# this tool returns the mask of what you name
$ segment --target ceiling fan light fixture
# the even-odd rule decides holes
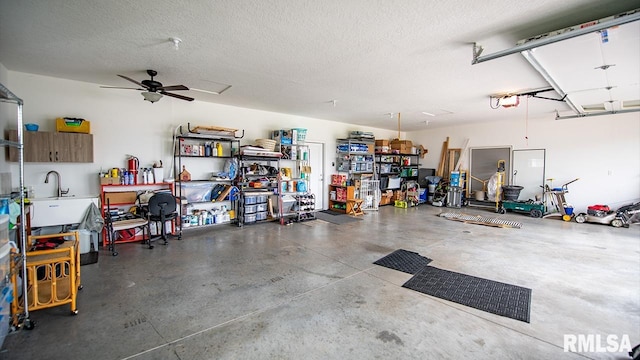
[[[162,94],[155,92],[146,91],[141,93],[141,94],[144,98],[144,100],[154,103],[160,100],[163,96]]]

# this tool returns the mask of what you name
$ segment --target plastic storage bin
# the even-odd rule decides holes
[[[180,186],[181,195],[190,203],[195,202],[207,202],[211,200],[211,193],[213,186],[211,183],[181,183]]]
[[[72,118],[56,118],[56,132],[64,132],[81,133],[90,134],[90,121],[84,119]]]
[[[5,244],[4,246],[0,246],[0,287],[7,275],[8,276],[10,272],[11,246],[10,244]]]
[[[244,199],[244,203],[245,205],[249,205],[256,204],[258,196],[246,196]]]
[[[247,214],[245,215],[244,216],[244,222],[247,223],[251,223],[256,221],[256,214]]]
[[[9,243],[9,232],[8,228],[9,220],[9,215],[0,215],[0,285],[1,287],[10,272],[10,254],[11,246]]]
[[[4,287],[0,291],[0,349],[2,346],[5,338],[8,332],[10,323],[10,318],[11,304],[13,300],[13,292],[11,283],[7,282]]]
[[[267,205],[266,203],[256,204],[256,211],[258,212],[262,212],[267,211]]]
[[[263,212],[259,212],[255,214],[255,217],[256,221],[266,220],[267,218],[267,212],[265,211]]]
[[[257,205],[249,205],[244,207],[244,212],[247,214],[252,214],[256,212],[257,212]]]
[[[305,128],[295,128],[291,130],[295,130],[297,134],[296,140],[299,142],[305,142],[306,140],[307,129]]]
[[[256,200],[256,203],[266,203],[268,200],[268,196],[266,195],[257,195],[259,196],[255,196]]]

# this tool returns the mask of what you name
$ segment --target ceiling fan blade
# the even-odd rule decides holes
[[[118,73],[117,77],[118,76],[136,84],[139,86],[144,87],[142,88],[148,89],[148,87],[141,83],[135,80],[123,75],[119,75]]]
[[[183,85],[174,85],[170,86],[163,86],[157,89],[167,91],[189,90],[189,88]]]
[[[104,86],[100,86],[100,88],[120,89],[122,89],[138,90],[143,91],[148,89],[137,88],[125,87],[120,87]]]
[[[195,99],[193,98],[184,96],[176,94],[170,93],[163,91],[159,91],[159,93],[164,95],[176,98],[183,100],[189,101],[193,101]]]

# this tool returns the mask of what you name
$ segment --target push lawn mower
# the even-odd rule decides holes
[[[615,211],[610,210],[609,206],[605,205],[597,205],[589,206],[587,212],[576,215],[575,220],[576,222],[581,223],[588,222],[609,225],[616,227],[628,227],[634,214],[640,214],[640,202],[624,206]]]

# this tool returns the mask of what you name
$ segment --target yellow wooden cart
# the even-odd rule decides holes
[[[73,232],[33,236],[28,236],[28,244],[31,245],[41,239],[63,238],[68,239],[54,249],[44,250],[26,251],[26,262],[27,286],[26,293],[28,297],[27,306],[29,311],[69,304],[71,312],[74,315],[78,313],[76,299],[78,290],[82,288],[80,277],[79,232]],[[18,324],[19,316],[24,310],[24,300],[20,300],[19,296],[15,296],[12,305],[13,323]],[[19,271],[12,271],[12,281],[14,288],[14,294],[19,294],[18,289],[19,284],[18,273],[23,274]],[[13,256],[19,257],[20,253]]]

